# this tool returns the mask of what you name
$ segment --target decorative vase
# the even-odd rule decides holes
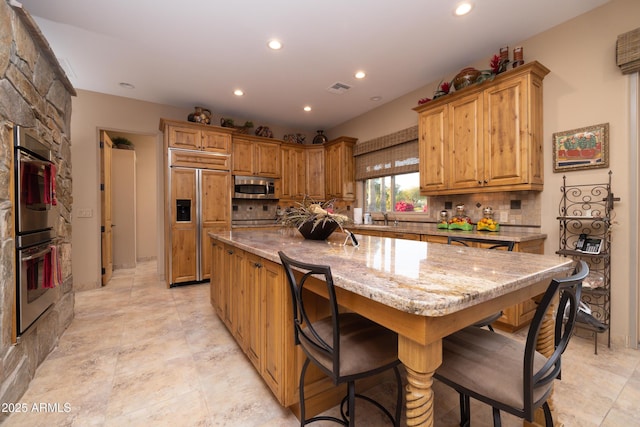
[[[317,134],[314,138],[312,142],[314,143],[312,144],[322,144],[328,141],[328,139],[326,135],[324,135],[323,130],[317,130]]]
[[[321,222],[314,227],[314,220],[310,220],[303,223],[298,229],[300,233],[305,239],[314,240],[326,240],[338,227],[338,223],[331,221]]]
[[[201,107],[195,107],[195,112],[188,115],[188,121],[199,123],[210,124],[211,115],[211,111],[205,108]]]
[[[459,90],[472,84],[476,82],[481,73],[480,71],[471,67],[469,67],[462,70],[454,77],[453,81],[453,85],[456,90]]]

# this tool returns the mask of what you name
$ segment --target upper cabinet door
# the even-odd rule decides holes
[[[234,137],[232,144],[232,160],[233,166],[232,170],[234,175],[241,175],[248,176],[253,175],[253,158],[254,160],[253,151],[253,143],[251,140],[243,138],[238,138]]]
[[[485,164],[484,179],[491,185],[507,185],[528,183],[528,136],[527,131],[529,127],[527,109],[527,95],[526,78],[509,79],[483,92],[486,105],[485,130]]]
[[[254,147],[254,166],[255,170],[254,173],[258,176],[277,178],[280,177],[280,143],[262,142],[257,142]]]
[[[320,146],[321,147],[310,147],[305,150],[304,186],[303,186],[305,194],[309,195],[313,200],[324,200],[325,196],[325,152],[324,147]]]
[[[441,105],[440,107],[428,110],[419,114],[419,152],[420,192],[428,192],[442,190],[448,188],[449,181],[447,176],[449,156],[448,149],[445,143],[448,139],[448,109],[446,105]]]
[[[231,134],[212,131],[202,131],[201,136],[201,148],[203,151],[225,153],[231,153]]]
[[[483,100],[481,91],[457,99],[448,105],[449,153],[449,178],[450,188],[476,188],[487,184],[484,173],[483,110]]]
[[[334,198],[346,200],[355,200],[355,169],[353,153],[353,147],[358,139],[344,136],[325,143],[325,190],[327,198]]]
[[[168,126],[169,138],[169,147],[188,149],[200,149],[200,130],[190,128],[173,126]]]
[[[280,199],[291,199],[303,197],[305,192],[305,148],[301,145],[282,144],[281,149],[281,170],[280,179],[281,186]]]

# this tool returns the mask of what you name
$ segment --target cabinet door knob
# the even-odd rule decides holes
[[[233,250],[228,250],[228,252],[227,250],[228,254],[232,255],[234,252]]]
[[[257,268],[261,268],[262,266],[262,264],[258,262],[254,263],[254,266]]]

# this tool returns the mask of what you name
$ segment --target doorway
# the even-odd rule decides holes
[[[104,129],[99,134],[103,134],[116,143],[122,137],[130,142],[132,146],[113,144],[110,169],[111,170],[110,193],[101,197],[102,207],[101,211],[108,209],[103,200],[111,200],[111,212],[104,212],[103,216],[112,216],[112,246],[102,246],[106,253],[102,254],[102,271],[108,268],[108,261],[111,257],[113,269],[134,268],[137,262],[157,260],[163,269],[161,252],[163,243],[162,225],[163,221],[162,141],[161,134],[140,134],[118,130]],[[103,286],[108,283],[103,273]],[[101,155],[101,169],[103,164]]]

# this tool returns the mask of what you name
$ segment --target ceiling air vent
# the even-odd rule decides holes
[[[351,88],[352,87],[344,83],[338,82],[336,82],[326,90],[330,91],[329,92],[340,95],[343,94]]]

